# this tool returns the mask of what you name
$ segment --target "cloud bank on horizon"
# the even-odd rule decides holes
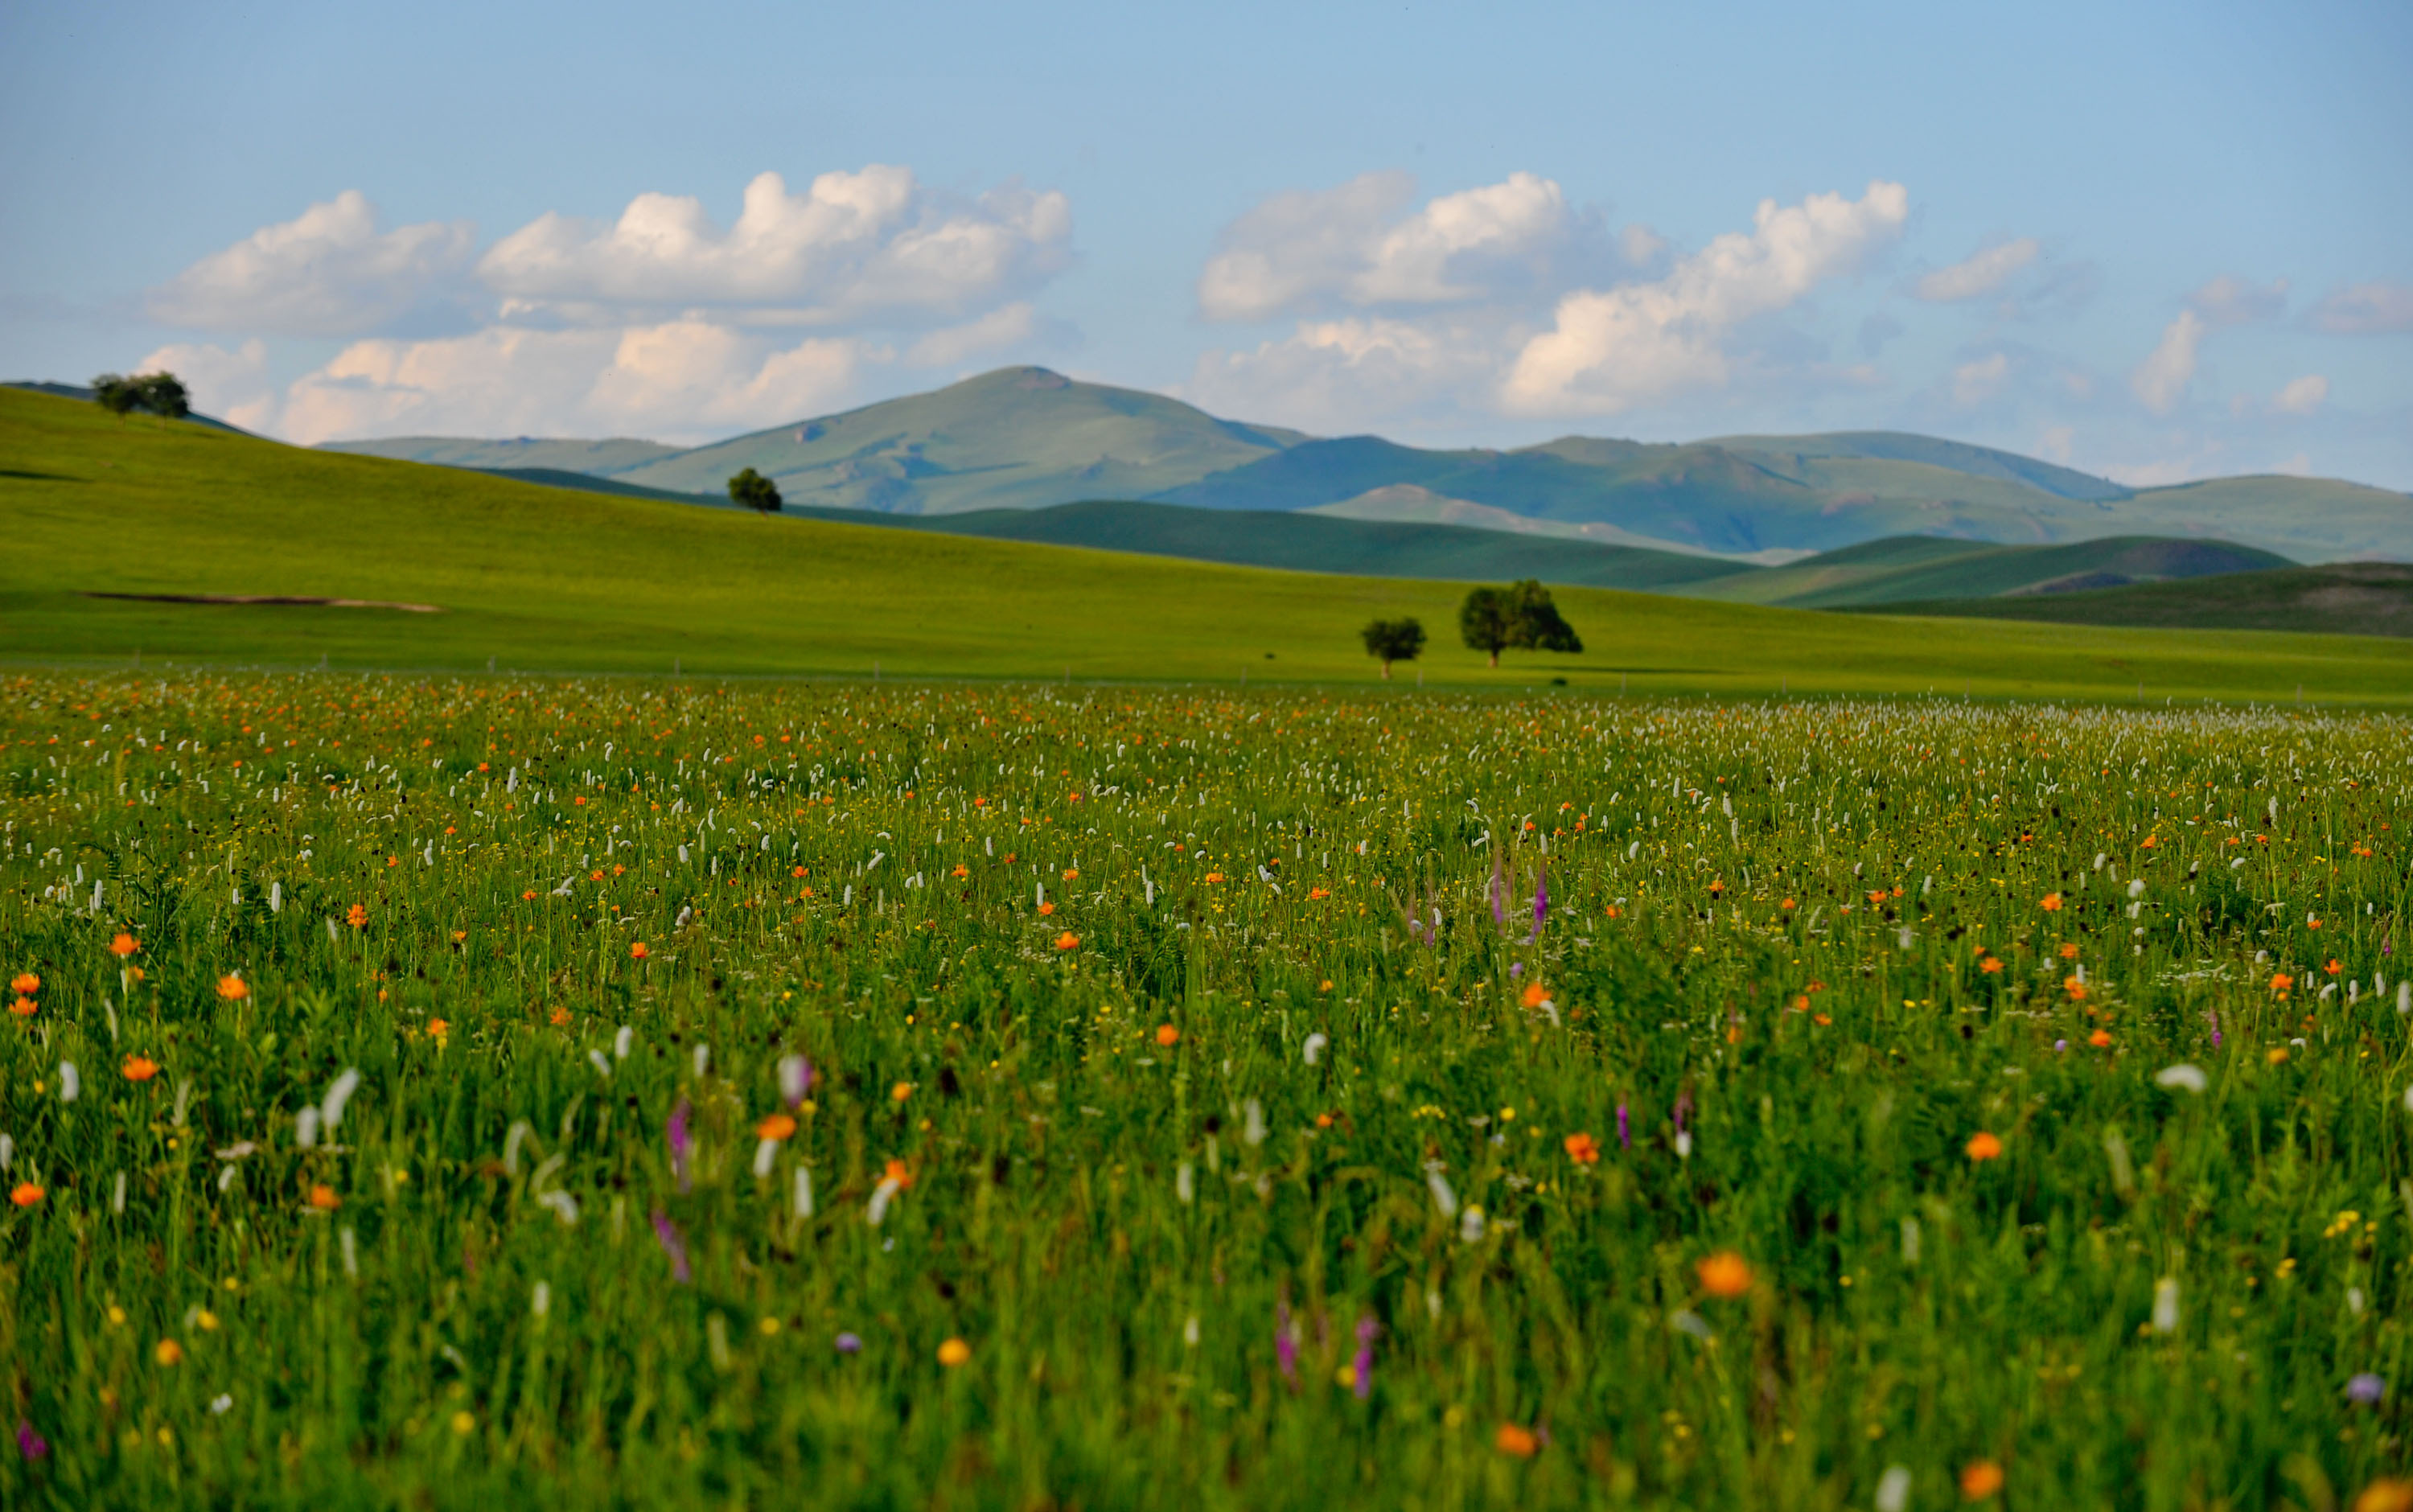
[[[1200,250],[1192,294],[1203,344],[1177,392],[1214,412],[1326,433],[1535,425],[1715,426],[1724,412],[1777,403],[1811,415],[1884,408],[1891,425],[1950,431],[2024,425],[2032,452],[2068,462],[2083,427],[2165,427],[2177,453],[2123,462],[2100,452],[2080,459],[2125,482],[2156,483],[2233,468],[2237,451],[2207,435],[2246,436],[2300,470],[2311,464],[2287,438],[2333,408],[2327,373],[2292,373],[2268,392],[2210,393],[2206,355],[2235,333],[2283,325],[2336,339],[2413,334],[2413,287],[2374,279],[2296,303],[2287,282],[2225,274],[2195,288],[2124,375],[2055,352],[2050,334],[2095,298],[2095,270],[2034,235],[1999,235],[1941,264],[1917,259],[1912,187],[1886,179],[1750,207],[1747,222],[1688,249],[1641,221],[1621,225],[1531,170],[1426,198],[1410,173],[1383,169],[1330,185],[1266,194]],[[466,219],[387,227],[366,194],[352,188],[202,258],[148,292],[150,318],[198,336],[159,346],[140,365],[183,373],[203,405],[238,423],[301,442],[397,434],[636,435],[684,442],[781,423],[1008,362],[1078,350],[1078,328],[1044,312],[1051,288],[1074,265],[1074,207],[1067,193],[1006,181],[971,195],[932,188],[903,165],[822,171],[797,191],[776,170],[753,176],[726,227],[694,195],[641,192],[608,222],[547,212],[483,245]],[[1947,359],[1925,372],[1887,363],[1885,349],[1914,319],[1962,321]],[[280,383],[270,342],[337,341],[332,356]]]

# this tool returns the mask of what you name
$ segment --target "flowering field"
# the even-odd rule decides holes
[[[2413,1143],[2404,955],[2413,725],[2398,717],[1836,702],[1733,704],[1282,691],[21,675],[0,706],[0,963],[14,979],[0,1044],[0,1351],[8,1506],[296,1505],[1058,1506],[2021,1505],[2403,1507]]]

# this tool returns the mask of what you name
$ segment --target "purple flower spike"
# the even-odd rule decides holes
[[[2211,1025],[2211,1046],[2216,1050],[2223,1044],[2218,1016],[2216,1011],[2208,1011],[2206,1015]]]
[[[1278,1302],[1276,1344],[1279,1368],[1285,1381],[1295,1392],[1297,1388],[1296,1358],[1297,1355],[1296,1332],[1287,1302]]]
[[[682,1284],[691,1282],[691,1272],[684,1240],[677,1228],[666,1213],[657,1208],[650,1217],[660,1246],[671,1261],[675,1280]]]
[[[1621,1100],[1616,1111],[1618,1134],[1621,1149],[1631,1150],[1631,1144],[1628,1105]]]
[[[1509,973],[1512,979],[1519,978],[1523,973],[1523,967],[1520,962],[1512,964],[1509,970]]]
[[[1547,886],[1547,872],[1545,868],[1537,873],[1536,887],[1533,901],[1533,928],[1532,937],[1529,942],[1537,941],[1547,922],[1548,904],[1548,896]]]
[[[45,1458],[49,1452],[49,1445],[27,1419],[21,1418],[17,1430],[17,1442],[22,1458],[28,1460],[36,1460]]]
[[[667,1136],[674,1170],[679,1190],[683,1194],[690,1190],[689,1159],[693,1144],[688,1125],[690,1104],[683,1095],[674,1109],[668,1127]]]
[[[1680,1092],[1673,1110],[1673,1126],[1676,1133],[1681,1135],[1686,1130],[1686,1122],[1693,1109],[1693,1101],[1688,1090]]]
[[[2376,1373],[2363,1372],[2351,1377],[2346,1387],[2346,1394],[2349,1400],[2358,1403],[2375,1405],[2380,1402],[2386,1396],[2386,1383]]]
[[[853,1332],[839,1332],[835,1341],[835,1347],[840,1354],[852,1355],[859,1353],[863,1346],[861,1339]]]
[[[1379,1331],[1379,1327],[1371,1315],[1359,1319],[1355,1331],[1358,1347],[1353,1361],[1354,1392],[1358,1400],[1365,1401],[1370,1397],[1373,1364],[1373,1342]]]
[[[2065,1052],[2068,1042],[2065,1039],[2056,1039],[2053,1048],[2057,1052]]]

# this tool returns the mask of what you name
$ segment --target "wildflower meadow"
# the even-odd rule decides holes
[[[0,1188],[1,1502],[9,1506],[1721,1507],[2413,1507],[2406,1486],[2413,1108],[2406,950],[2413,721],[2335,710],[1375,690],[172,674],[13,674],[0,707]]]

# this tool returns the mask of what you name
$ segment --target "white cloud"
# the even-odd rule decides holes
[[[833,325],[951,318],[1029,289],[1066,265],[1071,227],[1069,200],[1060,193],[1001,187],[967,202],[926,190],[907,168],[874,164],[858,172],[826,171],[802,195],[791,195],[779,173],[761,173],[748,185],[740,216],[727,231],[716,226],[696,198],[650,193],[638,196],[611,226],[550,213],[497,243],[479,262],[479,276],[506,301],[507,315],[545,314],[584,323],[610,323],[710,305],[741,323]]]
[[[1476,320],[1427,320],[1353,317],[1326,321],[1301,321],[1290,337],[1265,342],[1251,352],[1210,352],[1200,359],[1183,396],[1213,412],[1279,416],[1282,422],[1327,433],[1358,429],[1443,406],[1458,409],[1483,408],[1495,386],[1506,343],[1498,330]]]
[[[2413,332],[2413,286],[2374,281],[2353,286],[2329,294],[2313,312],[2314,323],[2321,330],[2335,334],[2361,334]]]
[[[1791,208],[1762,201],[1752,232],[1722,234],[1700,252],[1680,259],[1665,279],[1603,290],[1578,289],[1559,301],[1555,329],[1533,337],[1519,353],[1501,395],[1505,408],[1528,415],[1613,414],[1670,393],[1725,383],[1730,367],[1723,338],[1746,319],[1786,308],[1825,280],[1855,271],[1872,251],[1899,234],[1908,215],[1908,196],[1902,185],[1876,181],[1855,202],[1839,194],[1813,195]]]
[[[2184,310],[2167,326],[2157,346],[2130,376],[2131,388],[2142,403],[2155,414],[2167,414],[2175,407],[2194,375],[2199,348],[2207,328],[2205,319],[2191,306]]]
[[[975,320],[930,333],[914,342],[903,358],[910,366],[946,367],[1018,344],[1037,334],[1040,323],[1033,306],[1025,301],[1002,306]]]
[[[819,338],[784,348],[762,336],[701,320],[685,319],[623,330],[535,331],[498,326],[460,337],[417,342],[374,340],[356,342],[289,390],[282,421],[287,437],[304,445],[333,438],[412,434],[597,436],[636,434],[667,440],[697,439],[768,425],[831,408],[850,393],[863,362],[884,355],[851,338]]]
[[[1248,320],[1335,308],[1462,304],[1496,296],[1507,286],[1530,285],[1571,237],[1574,224],[1558,184],[1521,170],[1500,183],[1433,199],[1413,214],[1400,214],[1414,193],[1414,178],[1399,172],[1368,173],[1329,190],[1287,193],[1271,198],[1226,228],[1198,283],[1199,311],[1210,320]]]
[[[2211,280],[2190,296],[2189,304],[2214,325],[2228,326],[2277,318],[2285,310],[2287,283],[2282,278],[2264,288],[2227,274]]]
[[[1970,300],[1992,292],[2016,273],[2032,263],[2039,254],[2040,245],[2035,238],[2021,238],[1985,248],[1963,261],[1925,274],[1915,287],[1916,297],[1927,302],[1950,303]]]
[[[2330,385],[2325,376],[2308,375],[2291,380],[2279,390],[2271,402],[2272,408],[2278,413],[2300,416],[2309,415],[2315,412],[2328,397]]]
[[[185,383],[195,409],[248,430],[260,431],[274,424],[278,411],[277,397],[268,378],[266,344],[255,337],[232,351],[211,344],[173,344],[149,353],[133,371],[138,374],[170,371]]]
[[[1955,402],[1964,407],[1971,407],[1981,403],[1999,391],[2011,366],[2007,355],[1998,350],[1985,358],[1972,361],[1955,368],[1953,376],[1953,393]]]
[[[314,205],[292,221],[264,227],[244,240],[199,261],[148,296],[152,317],[170,326],[287,335],[344,336],[368,332],[402,314],[423,293],[457,274],[469,259],[475,231],[469,222],[429,222],[380,231],[377,209],[360,191],[348,189],[333,200]]]
[[[2074,426],[2065,425],[2048,425],[2041,433],[2037,443],[2039,455],[2047,460],[2061,464],[2067,464],[2071,456],[2075,434]]]

